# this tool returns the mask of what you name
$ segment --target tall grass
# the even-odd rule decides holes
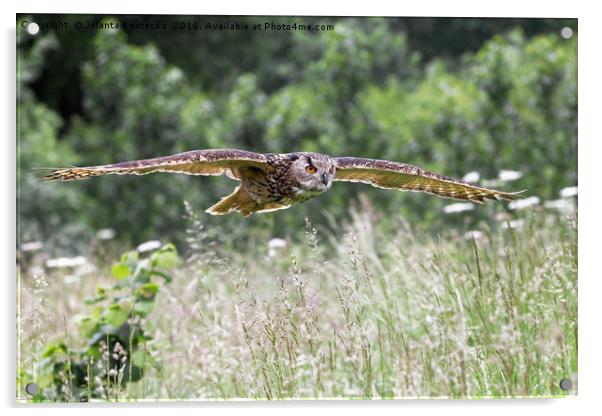
[[[334,233],[322,232],[309,225],[281,247],[269,250],[267,241],[258,241],[244,252],[221,251],[208,238],[198,217],[192,215],[188,262],[175,273],[173,283],[161,289],[156,310],[147,320],[155,336],[148,348],[159,364],[117,399],[229,399],[233,398],[286,399],[290,398],[543,397],[577,394],[577,266],[576,219],[536,211],[524,215],[522,226],[491,229],[483,224],[479,233],[464,234],[452,232],[437,239],[402,226],[394,227],[375,220],[371,215],[353,212],[353,220]],[[31,269],[22,270],[21,333],[21,363],[26,369],[35,364],[40,347],[29,340],[78,335],[69,319],[84,307],[81,301],[102,278],[85,277],[67,287],[61,274],[31,276]],[[571,378],[574,388],[567,394],[557,386],[562,378]],[[50,317],[41,325],[40,316]]]

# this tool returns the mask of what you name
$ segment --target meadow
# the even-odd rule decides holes
[[[144,375],[137,381],[126,383],[107,381],[110,368],[94,381],[104,385],[99,394],[87,396],[84,400],[115,401],[172,399],[189,400],[250,398],[254,399],[429,398],[553,397],[577,394],[577,270],[576,211],[561,212],[538,205],[515,211],[498,210],[496,225],[479,224],[479,228],[465,233],[450,229],[436,238],[405,221],[380,221],[379,214],[365,202],[364,207],[351,210],[351,220],[339,223],[333,232],[306,224],[305,229],[287,231],[285,238],[251,238],[244,249],[236,251],[224,248],[210,238],[200,215],[188,206],[186,249],[170,267],[171,283],[153,276],[157,289],[154,310],[138,322],[150,336],[141,343],[146,359]],[[73,367],[67,366],[50,378],[42,356],[47,345],[58,341],[85,350],[87,338],[82,335],[81,315],[89,313],[91,306],[82,300],[115,283],[115,265],[123,248],[109,240],[94,242],[88,257],[55,268],[40,248],[21,258],[19,313],[20,344],[18,398],[33,400],[22,392],[26,382],[38,382],[40,390],[35,400],[82,401],[69,383]],[[148,257],[159,245],[151,243],[138,249],[140,258]],[[559,381],[565,377],[574,383],[569,393],[559,389]],[[72,353],[54,356],[54,362],[69,361]],[[113,369],[116,379],[127,365]]]

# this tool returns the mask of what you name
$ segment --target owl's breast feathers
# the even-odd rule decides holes
[[[299,154],[270,154],[266,155],[268,164],[271,168],[265,177],[270,201],[280,202],[285,201],[296,202],[292,200],[296,195],[295,189],[299,184],[295,178],[291,169],[291,164],[299,158]]]

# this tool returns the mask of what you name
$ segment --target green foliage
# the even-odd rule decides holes
[[[316,151],[339,155],[354,155],[403,161],[455,177],[477,170],[483,179],[494,180],[501,169],[520,170],[523,178],[510,184],[493,183],[506,190],[528,189],[528,194],[545,199],[556,198],[559,189],[576,184],[577,103],[576,96],[576,36],[564,40],[556,30],[530,37],[518,29],[481,39],[477,50],[451,59],[447,53],[424,62],[416,34],[404,20],[340,18],[326,21],[334,24],[336,30],[241,36],[239,32],[185,33],[194,41],[193,54],[179,31],[167,31],[160,37],[102,29],[78,42],[87,42],[77,73],[81,105],[67,119],[33,96],[45,61],[73,46],[68,31],[19,43],[20,95],[18,104],[20,123],[20,219],[22,239],[50,241],[57,251],[82,251],[75,241],[88,241],[98,228],[117,229],[117,239],[131,245],[137,241],[165,237],[180,246],[184,240],[182,199],[188,201],[195,210],[203,210],[231,191],[234,184],[225,178],[194,178],[176,175],[151,175],[144,177],[103,177],[83,182],[38,184],[30,173],[32,167],[99,164],[171,154],[193,149],[235,147],[262,152]],[[348,207],[364,192],[387,217],[423,223],[435,232],[449,226],[468,227],[492,216],[487,207],[470,213],[468,225],[440,212],[447,202],[423,195],[389,192],[354,184],[338,184],[321,198],[287,210],[243,221],[237,216],[205,219],[209,231],[219,225],[222,244],[232,244],[234,231],[246,227],[271,231],[299,228],[307,216],[315,225],[330,226],[330,217],[348,217]],[[472,23],[506,28],[506,24],[478,20]],[[522,23],[531,35],[537,27]],[[539,26],[567,24],[556,20]],[[250,23],[261,22],[261,18],[247,18]],[[434,45],[422,45],[432,54]],[[136,22],[144,18],[122,17]]]
[[[74,315],[73,319],[79,328],[84,349],[73,348],[64,340],[47,344],[41,355],[41,359],[36,375],[26,373],[22,375],[21,382],[35,382],[40,390],[33,396],[33,401],[89,401],[95,399],[112,400],[120,395],[127,384],[141,379],[148,368],[159,365],[149,351],[148,342],[153,339],[147,332],[146,318],[153,311],[157,295],[163,286],[171,281],[171,277],[165,273],[165,269],[172,269],[179,264],[179,258],[173,244],[167,244],[145,258],[136,252],[125,253],[119,262],[112,267],[111,272],[116,281],[112,287],[97,286],[96,295],[84,300],[85,304],[92,306],[90,313]]]

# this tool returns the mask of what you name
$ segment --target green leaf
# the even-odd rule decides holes
[[[141,317],[145,317],[152,312],[152,311],[154,307],[154,302],[150,300],[143,300],[138,302],[137,302],[134,307],[134,313]]]
[[[168,269],[177,266],[179,262],[179,258],[176,250],[174,245],[170,243],[171,244],[167,244],[157,251],[151,256],[152,263],[154,267],[164,268]]]
[[[116,263],[112,268],[111,272],[113,277],[119,280],[126,279],[130,274],[129,268],[123,263]]]
[[[93,298],[88,298],[84,299],[84,303],[88,305],[94,304],[102,301],[107,299],[107,296],[105,295],[100,295],[102,296],[91,297]]]
[[[92,308],[90,315],[97,320],[101,317],[102,312],[104,311],[104,307],[99,305]]]
[[[149,272],[151,268],[151,262],[147,259],[143,259],[137,263],[134,274],[135,279],[138,281],[147,281],[150,279],[149,274]]]
[[[136,289],[135,294],[140,297],[147,298],[152,298],[158,293],[160,286],[156,283],[152,282],[148,282],[141,286]]]
[[[132,364],[137,367],[142,368],[148,367],[150,365],[155,365],[156,363],[155,359],[149,353],[142,349],[136,349],[132,355]]]
[[[97,330],[98,322],[93,316],[87,315],[77,314],[74,318],[75,323],[77,324],[82,334],[83,334],[87,337],[92,335]]]
[[[127,320],[128,316],[128,311],[124,310],[121,305],[116,303],[109,306],[105,312],[104,317],[106,321],[109,325],[117,327],[123,324]]]
[[[131,252],[124,253],[121,258],[121,263],[125,265],[133,271],[136,267],[138,262],[139,256],[137,252],[135,251],[129,251]]]
[[[132,358],[132,364],[137,367],[144,368],[145,364],[149,362],[148,358],[148,354],[147,354],[142,350],[137,350],[133,353]]]
[[[64,355],[68,354],[69,349],[63,341],[61,341],[56,343],[47,345],[42,353],[42,358],[46,358],[51,357],[57,355]]]

